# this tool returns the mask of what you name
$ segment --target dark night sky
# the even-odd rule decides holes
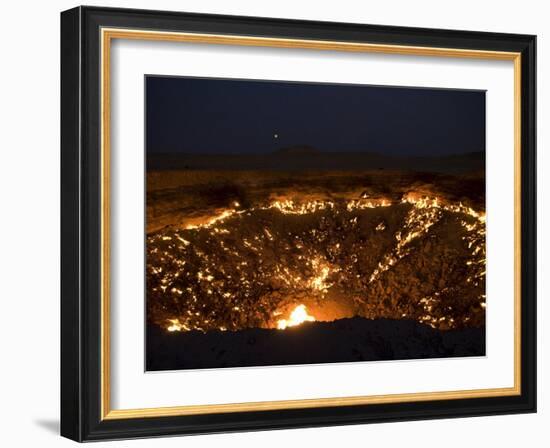
[[[457,90],[260,81],[148,76],[146,80],[146,119],[147,151],[151,153],[179,152],[186,153],[234,154],[239,153],[268,153],[281,148],[298,145],[310,145],[321,151],[367,151],[392,155],[437,156],[485,150],[485,92]]]

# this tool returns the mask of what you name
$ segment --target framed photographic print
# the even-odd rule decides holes
[[[88,7],[80,7],[61,13],[62,326],[61,333],[61,435],[79,441],[531,412],[536,411],[536,323],[535,36]]]

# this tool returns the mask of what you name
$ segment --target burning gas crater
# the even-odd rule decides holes
[[[329,321],[346,317],[361,316],[367,318],[412,319],[442,330],[483,326],[485,322],[485,214],[461,204],[446,203],[441,200],[409,193],[399,201],[366,198],[347,200],[275,201],[265,205],[242,209],[237,204],[205,221],[179,229],[169,228],[147,236],[147,303],[149,320],[171,331],[238,330],[251,327],[284,329],[309,321]]]
[[[280,329],[287,329],[285,328],[299,325],[304,322],[309,321],[315,321],[315,318],[307,313],[305,305],[301,304],[296,307],[291,313],[289,319],[281,319],[277,321],[277,328]]]

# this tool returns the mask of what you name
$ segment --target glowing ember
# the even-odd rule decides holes
[[[167,328],[167,330],[171,332],[178,331],[186,331],[190,330],[187,326],[179,322],[179,319],[167,319],[170,324]]]
[[[307,313],[305,305],[301,304],[296,307],[292,312],[288,320],[284,319],[278,320],[277,324],[277,328],[281,330],[288,328],[286,327],[291,327],[299,325],[307,321],[315,321],[315,318]]]
[[[297,302],[312,303],[323,313],[331,300],[341,303],[345,300],[354,314],[368,318],[408,318],[441,329],[449,329],[483,325],[485,312],[485,214],[459,202],[452,203],[440,198],[410,192],[398,199],[366,197],[355,199],[313,200],[303,201],[279,200],[237,209],[218,210],[215,215],[174,228],[167,228],[148,236],[147,249],[148,314],[153,321],[171,332],[224,330],[235,331],[246,328],[274,328],[285,328],[316,319],[307,314],[304,304],[296,307],[289,319],[274,320],[280,311]]]

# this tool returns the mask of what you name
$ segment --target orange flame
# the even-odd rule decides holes
[[[315,318],[307,313],[305,305],[301,304],[294,309],[290,315],[289,319],[284,319],[278,320],[277,324],[277,328],[282,330],[288,327],[296,326],[301,324],[306,321],[315,321]]]

